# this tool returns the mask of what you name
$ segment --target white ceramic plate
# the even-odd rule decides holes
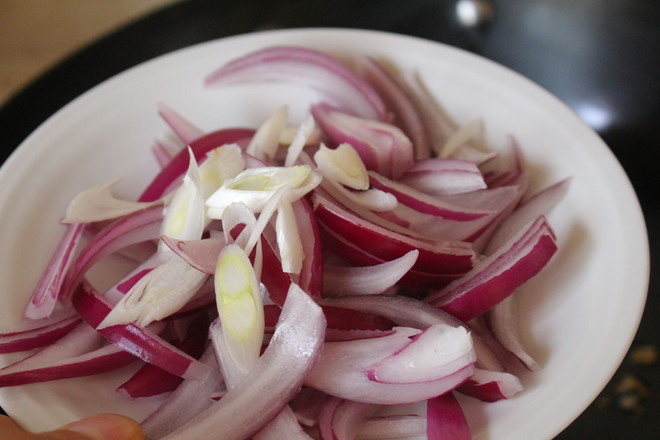
[[[0,322],[6,325],[19,320],[26,302],[63,229],[58,223],[69,200],[82,189],[123,176],[119,189],[126,195],[137,195],[157,169],[149,149],[153,139],[166,131],[155,110],[158,102],[167,103],[206,130],[236,125],[255,126],[280,105],[289,104],[293,117],[301,121],[315,93],[292,86],[256,86],[208,90],[203,87],[203,77],[229,59],[266,46],[286,44],[308,46],[344,56],[360,53],[387,59],[403,69],[416,69],[457,121],[466,123],[478,117],[484,118],[489,143],[496,148],[505,144],[507,135],[512,133],[522,146],[536,189],[570,175],[574,177],[569,195],[549,217],[559,237],[560,250],[548,268],[526,286],[522,294],[523,326],[529,348],[542,364],[541,372],[520,374],[526,390],[511,400],[488,404],[462,398],[475,439],[531,440],[552,438],[580,414],[610,379],[633,339],[645,301],[648,279],[648,244],[641,210],[629,181],[607,146],[563,104],[533,83],[492,62],[453,48],[414,38],[368,31],[319,29],[263,32],[214,41],[171,53],[138,66],[99,85],[63,108],[35,131],[6,162],[0,171],[0,243],[4,244],[0,260]],[[130,372],[126,369],[110,374],[0,390],[0,404],[21,424],[32,430],[50,429],[85,415],[107,411],[127,414],[139,420],[160,402],[155,398],[130,402],[112,391]],[[16,356],[2,356],[0,362],[5,365]]]

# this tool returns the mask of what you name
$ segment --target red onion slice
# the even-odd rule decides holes
[[[407,92],[398,82],[395,76],[390,75],[378,62],[368,57],[363,56],[358,58],[355,63],[356,71],[369,82],[385,101],[387,105],[395,114],[395,124],[399,125],[413,143],[416,161],[430,157],[430,147],[425,126],[416,106]]]
[[[185,261],[192,267],[203,273],[210,275],[214,275],[219,253],[226,244],[226,240],[222,234],[214,234],[212,237],[199,240],[178,240],[165,236],[161,236],[161,240],[177,255]]]
[[[10,353],[29,350],[46,346],[56,341],[71,331],[76,326],[80,323],[81,318],[74,314],[68,313],[64,317],[58,316],[58,319],[46,325],[29,330],[17,331],[10,331],[6,333],[0,333],[0,353]]]
[[[478,263],[470,272],[460,279],[451,283],[444,288],[431,294],[426,300],[435,306],[446,311],[464,321],[468,321],[484,313],[512,293],[520,286],[535,275],[546,265],[557,249],[554,233],[544,217],[539,217],[533,224],[518,234],[497,252]]]
[[[368,295],[381,294],[396,284],[413,266],[420,252],[415,250],[407,253],[401,257],[394,260],[374,265],[358,267],[344,266],[335,266],[325,265],[324,270],[324,278],[326,282],[323,296]]]
[[[405,184],[417,190],[430,195],[436,195],[440,196],[468,192],[483,189],[487,187],[482,174],[477,165],[472,162],[454,159],[440,159],[434,158],[417,162],[403,175],[400,181]]]
[[[413,165],[414,161],[412,143],[398,127],[384,122],[361,118],[342,112],[324,103],[313,105],[311,111],[316,121],[327,136],[336,144],[348,143],[354,148],[368,169],[377,171],[382,174],[394,178],[398,178]]]
[[[416,402],[437,396],[455,388],[471,376],[473,368],[471,363],[437,380],[407,383],[384,383],[371,380],[367,373],[371,366],[411,344],[409,337],[419,333],[419,330],[398,327],[393,334],[379,338],[326,343],[320,358],[307,378],[305,383],[330,395],[359,402],[392,405]]]
[[[486,402],[493,402],[499,400],[511,398],[524,389],[517,377],[512,374],[504,372],[497,372],[479,369],[475,369],[473,376],[466,382],[459,387],[458,391],[462,393]]]
[[[171,185],[177,179],[184,175],[188,168],[190,157],[188,150],[184,149],[175,156],[159,173],[152,181],[139,197],[138,201],[143,202],[148,202],[157,200],[163,196]],[[209,151],[224,145],[229,144],[238,143],[252,137],[255,130],[239,128],[224,129],[209,133],[191,142],[189,146],[196,160],[200,163]]]
[[[452,393],[448,393],[428,400],[427,405],[427,439],[432,440],[444,440],[448,439],[455,440],[471,440],[472,438],[468,424],[462,409],[460,405]]]
[[[197,127],[170,107],[162,103],[158,104],[158,113],[180,139],[186,144],[190,144],[197,139],[204,135],[204,131]]]
[[[221,67],[206,78],[206,86],[221,86],[261,82],[284,82],[305,85],[314,88],[335,104],[358,115],[374,119],[382,119],[385,114],[385,106],[380,97],[366,82],[346,66],[327,54],[314,50],[297,47],[269,47],[233,60]]]
[[[367,252],[383,260],[391,260],[399,257],[413,250],[419,250],[419,256],[414,266],[417,270],[440,274],[459,274],[464,273],[471,268],[474,254],[469,244],[458,242],[432,242],[419,240],[396,233],[363,220],[316,193],[312,197],[317,219],[321,225]]]
[[[82,237],[82,234],[85,228],[85,224],[69,224],[45,271],[35,289],[25,310],[25,317],[32,319],[42,319],[51,315],[61,291],[66,276],[69,271],[74,260],[74,255]]]
[[[67,276],[62,288],[62,299],[69,299],[74,290],[87,270],[102,258],[122,248],[132,244],[153,239],[158,237],[163,216],[163,208],[160,204],[119,219],[107,226],[94,236],[81,252]]]
[[[490,210],[478,209],[472,209],[458,205],[453,205],[438,197],[434,197],[418,191],[411,187],[387,178],[374,172],[369,172],[371,186],[395,195],[399,203],[403,204],[420,212],[449,220],[462,221],[476,220],[487,216],[492,213]]]
[[[327,228],[322,227],[323,235],[323,241],[326,248],[350,264],[367,266],[386,263],[385,260],[369,253],[350,242],[344,239]],[[436,289],[443,286],[456,279],[460,278],[461,274],[439,274],[421,271],[413,268],[408,271],[401,279],[398,284],[401,286],[416,289]]]
[[[199,438],[213,438],[219,431],[226,440],[247,438],[259,431],[264,425],[274,418],[301,387],[304,379],[319,355],[323,342],[325,327],[325,321],[321,310],[308,295],[292,284],[273,338],[263,354],[241,382],[210,407],[161,440],[169,440]]]
[[[102,338],[91,328],[86,323],[81,323],[64,337],[26,358],[0,369],[0,387],[11,386],[98,374],[124,366],[136,360],[132,355],[112,345],[102,347]]]
[[[175,347],[147,329],[143,329],[132,324],[117,325],[97,330],[100,334],[114,344],[148,363],[155,365],[172,374],[185,378],[199,378],[208,373],[208,367]],[[112,309],[90,286],[86,285],[77,291],[72,300],[73,305],[83,319],[95,329]]]
[[[209,346],[199,361],[209,367],[209,373],[200,379],[186,379],[181,384],[162,404],[141,423],[146,439],[160,439],[185,423],[209,407],[214,403],[213,396],[222,396],[226,391],[212,348]]]
[[[311,204],[307,198],[302,198],[292,203],[292,207],[295,214],[305,256],[298,283],[302,289],[314,298],[319,298],[324,284],[323,255],[322,243],[320,234],[320,230],[313,211]]]

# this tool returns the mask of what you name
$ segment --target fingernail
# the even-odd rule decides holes
[[[84,435],[90,438],[90,440],[143,440],[144,438],[142,431],[138,423],[127,417],[111,414],[100,414],[77,421],[61,427],[59,430],[66,430],[76,432]]]

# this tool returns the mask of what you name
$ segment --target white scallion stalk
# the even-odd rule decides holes
[[[284,106],[277,109],[259,128],[250,142],[246,150],[247,153],[262,160],[271,160],[275,155],[280,143],[280,139],[288,121],[288,109]]]
[[[290,202],[286,201],[282,201],[279,205],[277,210],[276,229],[277,239],[283,271],[288,273],[299,274],[301,270],[304,257],[304,252],[294,211]]]
[[[358,190],[367,190],[369,187],[369,177],[364,163],[354,148],[349,143],[344,143],[333,149],[331,149],[322,144],[319,149],[314,155],[314,159],[319,169],[327,179],[331,179],[347,187]]]
[[[199,167],[200,184],[202,195],[205,200],[213,194],[227,180],[233,178],[245,169],[245,161],[244,161],[241,148],[235,144],[229,144],[215,149],[209,153],[205,161]]]
[[[197,163],[190,149],[189,148],[190,162],[188,170],[180,186],[176,189],[172,199],[166,209],[166,212],[161,229],[161,234],[179,240],[193,240],[200,239],[205,226],[205,212],[204,199],[202,195],[199,170]],[[159,248],[159,252],[164,253],[172,252],[164,243],[160,243]]]
[[[282,188],[287,187],[291,189],[287,198],[293,201],[301,197],[315,187],[320,181],[320,177],[309,166],[300,165],[289,167],[267,167],[248,169],[242,172],[232,179],[225,181],[221,187],[206,200],[207,214],[210,218],[221,219],[226,208],[232,203],[240,202],[245,204],[255,213],[260,212],[277,191]]]
[[[217,305],[226,345],[238,369],[247,371],[259,357],[264,334],[264,327],[263,304],[256,275],[245,251],[237,245],[229,245],[222,250],[218,259],[214,281]]]
[[[308,140],[314,131],[315,127],[315,123],[314,118],[310,115],[301,123],[288,149],[284,165],[290,167],[294,165]]]

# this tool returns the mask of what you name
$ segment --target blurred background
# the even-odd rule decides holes
[[[556,439],[660,439],[660,373],[658,347],[660,335],[660,311],[658,286],[660,230],[660,204],[657,197],[660,127],[660,0],[271,0],[263,1],[219,0],[0,0],[0,124],[4,129],[0,147],[1,161],[42,121],[73,98],[108,77],[142,61],[188,45],[215,38],[262,29],[323,26],[367,28],[413,35],[457,46],[495,60],[532,79],[566,103],[605,140],[627,171],[640,199],[647,223],[651,246],[651,279],[648,301],[641,327],[628,355],[610,383],[584,414]]]

